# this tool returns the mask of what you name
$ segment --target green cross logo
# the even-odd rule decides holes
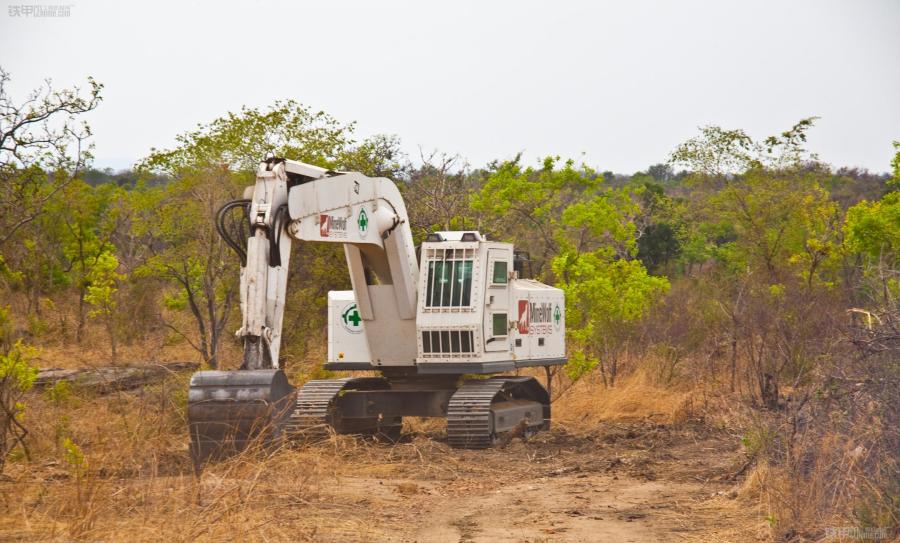
[[[368,224],[369,223],[365,209],[361,207],[357,221],[361,237],[366,237]]]
[[[341,315],[342,323],[345,329],[352,333],[359,333],[362,331],[361,324],[362,320],[359,314],[357,304],[353,303],[345,307]]]
[[[560,308],[559,305],[556,305],[553,317],[555,325],[558,329],[561,323],[562,313]]]

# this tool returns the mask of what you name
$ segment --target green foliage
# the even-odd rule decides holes
[[[753,140],[742,131],[708,127],[701,130],[701,135],[679,146],[672,155],[673,162],[688,165],[693,171],[691,179],[696,189],[691,200],[692,214],[697,218],[685,244],[685,258],[695,261],[713,255],[734,275],[765,275],[772,282],[783,282],[790,276],[797,277],[810,288],[815,284],[830,288],[839,270],[840,256],[841,211],[824,187],[830,175],[829,169],[815,163],[815,157],[803,148],[807,130],[812,127],[815,118],[801,120],[790,130],[759,142]]]
[[[246,176],[220,167],[197,167],[183,171],[166,187],[142,188],[135,192],[131,201],[132,214],[131,235],[137,239],[147,240],[150,250],[142,264],[135,269],[134,277],[162,279],[171,286],[163,294],[163,303],[168,309],[177,311],[188,310],[196,325],[195,332],[179,331],[198,351],[205,362],[215,365],[220,335],[227,321],[236,292],[238,275],[238,261],[226,248],[214,228],[215,213],[224,202],[236,197]]]
[[[686,165],[694,174],[694,181],[716,181],[731,175],[739,175],[752,170],[779,170],[794,167],[808,160],[815,160],[815,156],[808,153],[803,146],[806,142],[806,132],[813,127],[817,117],[809,117],[801,120],[790,129],[777,136],[771,136],[761,141],[755,141],[742,130],[730,130],[715,126],[706,126],[701,128],[701,135],[690,139],[678,146],[671,156],[671,162]]]
[[[666,278],[650,276],[638,258],[638,220],[648,208],[663,207],[664,196],[657,185],[638,183],[618,188],[605,187],[602,176],[586,166],[576,168],[573,160],[563,162],[557,157],[546,157],[539,168],[522,167],[518,158],[495,166],[481,189],[473,194],[470,206],[482,216],[489,229],[516,243],[517,248],[531,251],[540,276],[564,290],[566,297],[569,362],[565,372],[575,380],[599,365],[611,384],[616,377],[618,352],[623,348],[628,332],[652,304],[669,287]]]
[[[110,318],[117,307],[115,295],[118,290],[117,284],[126,278],[123,274],[116,273],[120,263],[115,255],[110,252],[106,251],[98,255],[95,263],[87,277],[89,285],[84,299],[95,308],[89,314],[90,317]]]
[[[569,357],[568,361],[564,367],[565,372],[567,377],[573,381],[580,379],[593,370],[599,365],[599,359],[595,357],[591,357],[587,356],[584,350],[575,350]]]
[[[559,251],[558,233],[562,229],[563,216],[567,208],[578,203],[587,204],[601,189],[604,178],[585,165],[576,168],[573,160],[561,161],[560,157],[545,157],[538,168],[522,166],[520,156],[513,160],[492,165],[490,174],[480,189],[472,194],[470,205],[473,212],[481,215],[482,227],[490,236],[515,242],[517,249],[529,251],[535,276],[547,282],[553,282],[551,261]]]
[[[522,167],[518,156],[515,160],[504,162],[495,168],[482,188],[472,199],[472,207],[477,211],[488,212],[497,217],[501,217],[514,214],[513,220],[529,222],[539,227],[546,224],[552,224],[559,219],[559,212],[567,203],[577,199],[580,192],[590,193],[602,184],[602,177],[586,166],[576,168],[573,160],[566,160],[559,169],[560,157],[545,157],[540,168]]]
[[[60,380],[55,383],[51,386],[46,388],[45,395],[49,401],[58,407],[66,406],[71,402],[73,397],[72,388],[68,381]]]
[[[168,292],[163,295],[163,305],[168,309],[178,311],[184,311],[188,306],[188,294],[184,289],[173,292]]]
[[[889,181],[889,185],[896,190],[900,190],[900,141],[894,141],[893,145],[896,151],[891,163],[893,175],[891,180]]]
[[[566,250],[552,262],[557,275],[564,278],[557,286],[564,290],[566,297],[567,319],[567,336],[571,340],[569,348],[575,353],[567,369],[570,377],[576,378],[599,364],[603,357],[610,358],[609,370],[613,381],[616,373],[614,362],[631,326],[638,321],[669,286],[667,278],[650,276],[639,260],[611,259],[606,248],[579,254]]]
[[[26,392],[31,389],[39,371],[28,362],[37,355],[37,350],[21,341],[11,342],[10,308],[0,306],[0,353],[0,384],[10,396]]]
[[[243,107],[239,113],[231,112],[207,124],[201,124],[196,130],[176,136],[176,148],[168,150],[153,149],[150,155],[140,163],[139,170],[161,172],[177,177],[188,171],[213,167],[222,167],[233,172],[252,173],[263,158],[271,154],[328,168],[358,171],[374,176],[398,177],[404,168],[398,140],[395,136],[377,135],[357,143],[353,138],[355,123],[343,123],[322,111],[317,112],[292,100],[277,101],[266,109]],[[253,179],[245,175],[240,185],[252,184]]]
[[[324,112],[316,112],[292,100],[277,101],[267,109],[243,108],[237,113],[230,113],[207,124],[202,124],[196,130],[176,136],[177,147],[171,150],[154,150],[142,163],[142,168],[176,175],[199,166],[223,166],[236,171],[254,171],[258,163],[269,153],[327,167],[335,167],[341,150],[351,143],[352,124],[343,124]]]
[[[864,290],[880,303],[890,306],[900,299],[900,280],[896,271],[900,263],[900,142],[894,142],[898,151],[893,159],[894,177],[889,183],[893,190],[877,201],[871,202],[864,200],[848,209],[843,227],[845,250],[852,254],[858,254],[863,257],[862,268],[865,283]]]
[[[78,476],[83,475],[87,467],[85,455],[79,446],[69,437],[64,437],[62,443],[63,458],[71,470]]]
[[[24,394],[32,388],[38,374],[38,369],[29,363],[37,354],[37,350],[26,345],[20,340],[12,343],[10,330],[9,307],[0,307],[0,369],[0,472],[8,455],[16,445],[20,445],[27,456],[24,439],[27,433],[24,423],[25,411]]]
[[[882,200],[875,202],[864,201],[852,207],[848,211],[844,229],[846,246],[850,251],[862,253],[873,259],[886,258],[890,261],[900,257],[900,190],[887,194]]]
[[[29,363],[36,356],[37,350],[25,344],[20,340],[15,343],[5,354],[0,355],[0,386],[4,387],[10,396],[18,396],[31,389],[38,374],[38,369]],[[21,409],[16,409],[17,416],[21,416]]]

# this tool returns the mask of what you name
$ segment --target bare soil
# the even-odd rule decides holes
[[[407,436],[407,442],[392,446],[367,443],[359,452],[356,467],[350,454],[346,471],[320,487],[308,513],[317,518],[329,514],[341,521],[318,523],[303,534],[314,541],[384,541],[432,543],[527,542],[559,542],[753,541],[753,514],[736,503],[738,493],[732,478],[743,462],[733,437],[698,426],[678,428],[646,421],[626,423],[610,423],[579,436],[559,428],[526,441],[515,440],[504,448],[485,451],[455,451],[443,444],[440,432]],[[372,465],[381,466],[385,474],[372,473]]]

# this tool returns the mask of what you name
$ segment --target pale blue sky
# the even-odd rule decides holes
[[[705,123],[745,129],[758,138],[782,131],[804,116],[821,115],[808,146],[832,166],[853,165],[886,172],[893,152],[891,142],[900,138],[900,0],[816,1],[621,1],[617,2],[359,1],[280,2],[256,0],[208,2],[113,2],[66,0],[72,11],[69,18],[39,19],[10,16],[6,5],[0,15],[0,64],[13,74],[13,89],[19,96],[48,76],[58,85],[70,85],[91,74],[106,85],[104,104],[89,117],[95,132],[97,166],[123,167],[155,147],[171,146],[175,135],[244,105],[264,106],[279,98],[292,98],[347,121],[358,121],[358,134],[391,133],[400,136],[408,153],[415,158],[419,147],[461,154],[474,166],[523,151],[530,160],[547,153],[581,158],[594,167],[629,173],[666,159],[671,150]]]

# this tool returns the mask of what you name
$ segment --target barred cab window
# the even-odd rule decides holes
[[[473,260],[433,260],[428,263],[427,287],[425,300],[427,307],[456,307],[469,306],[471,303]]]
[[[449,353],[474,353],[474,343],[473,332],[465,330],[461,331],[457,330],[443,330],[441,331],[422,331],[422,338],[423,352],[426,354]]]

